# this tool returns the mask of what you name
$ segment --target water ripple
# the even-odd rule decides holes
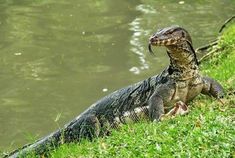
[[[142,28],[141,27],[141,18],[136,18],[129,24],[130,26],[130,30],[133,31],[133,35],[131,36],[130,43],[133,46],[130,48],[131,52],[132,52],[138,55],[139,61],[141,66],[133,66],[133,67],[129,69],[129,71],[135,73],[133,74],[138,74],[142,71],[140,70],[148,69],[149,67],[148,63],[146,61],[144,52],[144,48],[143,43],[141,39],[142,36],[147,34],[147,32]]]

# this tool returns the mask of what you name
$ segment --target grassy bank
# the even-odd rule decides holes
[[[224,105],[214,99],[202,95],[190,103],[190,113],[186,116],[179,116],[173,119],[169,119],[157,124],[155,123],[145,122],[128,125],[123,126],[119,131],[113,131],[111,136],[104,138],[100,138],[92,142],[85,141],[79,144],[74,144],[64,145],[51,153],[51,156],[55,158],[68,157],[235,157],[235,95],[230,95],[223,99]],[[219,50],[210,59],[203,62],[201,66],[202,73],[215,79],[223,85],[227,91],[235,87],[235,24],[226,30],[220,40],[218,45],[214,48]]]

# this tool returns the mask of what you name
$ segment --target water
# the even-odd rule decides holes
[[[115,90],[157,74],[169,63],[164,48],[154,48],[157,57],[149,56],[147,48],[148,38],[159,28],[175,24],[183,26],[191,33],[195,47],[205,44],[216,37],[219,28],[226,19],[235,13],[235,0],[191,1],[165,1],[141,0],[129,1],[123,0],[115,1],[103,0],[97,1],[89,0],[85,1],[71,0],[43,0],[39,1],[21,0],[6,0],[0,2],[0,94],[0,150],[9,150],[20,146],[32,140],[44,136],[65,124],[83,111],[95,101]]]

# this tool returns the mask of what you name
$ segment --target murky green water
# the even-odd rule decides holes
[[[195,47],[202,45],[215,38],[220,25],[229,17],[235,13],[235,0],[215,0],[208,2],[203,0],[197,1],[185,1],[183,5],[174,0],[169,1],[139,0],[132,1],[122,0],[115,1],[105,0],[89,0],[85,1],[79,0],[42,0],[38,1],[22,0],[5,0],[0,2],[0,109],[0,149],[7,150],[23,145],[33,138],[43,136],[53,131],[76,116],[98,99],[117,89],[154,75],[161,71],[168,64],[168,59],[163,49],[154,49],[157,56],[155,58],[147,53],[147,45],[149,36],[158,28],[176,24],[183,26],[191,33]],[[56,116],[60,116],[59,121],[55,122]]]

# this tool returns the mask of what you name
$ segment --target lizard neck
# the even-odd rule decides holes
[[[170,59],[170,65],[168,71],[171,77],[178,80],[187,80],[193,78],[195,78],[199,73],[197,61],[196,56],[193,51],[191,47],[186,43],[181,44],[183,45],[171,46],[167,46],[167,52]]]

